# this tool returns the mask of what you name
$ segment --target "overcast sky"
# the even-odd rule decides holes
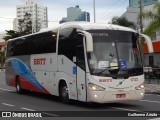
[[[90,13],[91,21],[92,23],[93,21],[93,0],[37,0],[37,3],[48,7],[48,20],[53,22],[49,22],[49,27],[53,27],[54,25],[59,23],[58,20],[59,22],[62,18],[67,16],[67,11],[65,10],[69,7],[74,7],[77,5],[79,5],[82,10],[82,11],[86,11]],[[111,21],[112,17],[115,16],[121,16],[126,10],[129,5],[128,0],[95,0],[96,2],[96,21],[100,23],[106,23],[110,21]],[[0,33],[5,31],[6,30],[12,30],[13,28],[13,18],[17,17],[16,16],[16,5],[21,5],[25,4],[25,0],[0,0]]]

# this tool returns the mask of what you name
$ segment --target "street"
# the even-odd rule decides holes
[[[65,111],[74,111],[72,112],[66,112],[66,114],[69,114],[67,118],[65,118],[70,120],[75,118],[74,117],[84,117],[75,119],[85,119],[84,118],[85,117],[87,117],[87,119],[97,120],[97,118],[100,119],[105,119],[103,118],[107,116],[99,116],[99,113],[102,112],[107,114],[107,112],[109,113],[114,112],[116,115],[119,111],[119,115],[122,112],[128,112],[126,113],[132,112],[136,112],[145,113],[145,111],[152,113],[158,114],[160,116],[160,95],[152,94],[146,94],[143,100],[137,101],[126,101],[122,103],[117,103],[97,104],[88,104],[76,101],[72,101],[72,103],[68,105],[64,104],[59,101],[58,97],[47,95],[30,92],[29,92],[22,94],[17,94],[15,88],[11,87],[5,85],[5,78],[4,73],[0,73],[0,111],[43,111],[43,115],[48,115],[49,117],[53,117],[57,119],[61,119],[66,116]],[[147,120],[145,119],[152,120],[160,120],[160,117],[136,117],[137,118],[131,117],[127,117],[121,118],[114,116],[112,118],[110,117],[105,118],[106,119],[113,120],[117,119],[119,120],[123,120],[127,119],[134,120]],[[81,114],[75,115],[77,111],[81,111]],[[86,116],[87,111],[91,114]],[[97,117],[95,117],[96,115],[96,111],[97,113]],[[63,111],[64,112],[57,112],[59,111]]]

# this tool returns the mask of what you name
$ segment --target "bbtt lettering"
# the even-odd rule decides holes
[[[34,61],[34,65],[45,65],[46,63],[46,58],[35,58]]]

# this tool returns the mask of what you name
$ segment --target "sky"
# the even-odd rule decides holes
[[[76,7],[74,6],[79,5],[81,10],[84,11],[90,12],[91,22],[93,22],[93,17],[94,19],[93,12],[93,0],[37,0],[37,3],[44,6],[48,7],[48,19],[50,22],[48,23],[48,27],[51,28],[58,24],[59,24],[59,22],[62,18],[67,16],[67,8],[72,7]],[[99,23],[107,23],[111,21],[112,17],[117,16],[121,16],[126,10],[129,5],[129,0],[95,0],[96,4],[96,22]],[[0,33],[4,33],[6,29],[7,30],[12,30],[13,28],[13,19],[16,18],[16,5],[21,5],[25,4],[25,0],[0,0]]]

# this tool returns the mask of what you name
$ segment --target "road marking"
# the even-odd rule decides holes
[[[23,107],[21,109],[29,111],[35,111],[35,110]]]
[[[145,102],[158,103],[160,104],[160,101],[155,101],[145,100],[141,100],[139,101]]]
[[[59,115],[49,113],[43,112],[42,113],[44,114],[55,117],[58,117]]]
[[[145,94],[145,96],[151,95],[155,95],[153,94]]]
[[[123,108],[116,107],[112,107],[110,108],[117,109],[127,111],[137,111],[140,112],[137,110],[135,110]]]
[[[14,105],[5,103],[1,103],[4,105],[13,107],[11,106],[16,106]]]
[[[16,90],[12,90],[1,88],[0,89],[0,90],[7,91],[14,91]]]
[[[148,95],[160,96],[160,95],[154,94],[144,94],[147,96],[147,95],[150,96]]]

